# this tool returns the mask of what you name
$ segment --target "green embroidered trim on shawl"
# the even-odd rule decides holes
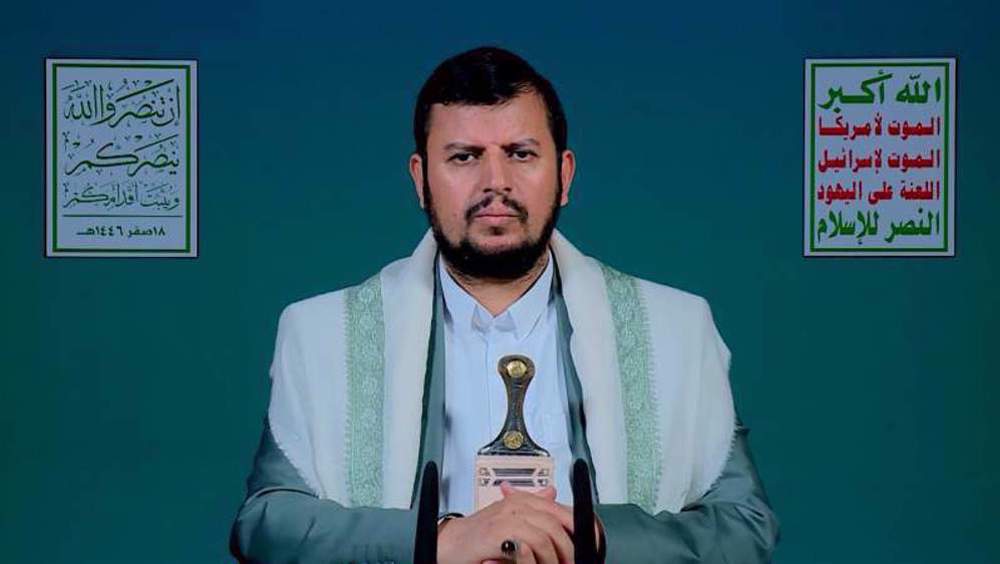
[[[626,428],[627,474],[627,489],[629,501],[652,513],[656,505],[658,487],[660,480],[660,442],[658,438],[657,410],[655,390],[652,383],[652,354],[647,313],[636,279],[602,264],[615,331],[618,362]]]
[[[383,404],[384,344],[384,325],[380,276],[376,275],[346,291],[345,324],[347,351],[347,423],[346,452],[348,479],[348,494],[352,506],[380,506],[382,499]]]

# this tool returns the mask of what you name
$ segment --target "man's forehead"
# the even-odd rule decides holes
[[[434,104],[431,108],[428,121],[429,127],[428,144],[439,147],[454,143],[475,144],[507,144],[531,139],[539,143],[553,143],[548,127],[547,116],[544,102],[540,96],[532,91],[514,97],[502,103],[490,105],[450,104]]]

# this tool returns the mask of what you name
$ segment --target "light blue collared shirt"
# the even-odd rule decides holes
[[[567,425],[568,417],[565,384],[557,366],[558,320],[552,289],[554,270],[554,258],[550,252],[546,268],[529,290],[495,318],[453,279],[439,257],[438,266],[445,307],[445,429],[441,492],[441,512],[473,513],[475,457],[478,450],[497,437],[505,419],[507,405],[505,388],[497,370],[498,359],[509,354],[524,354],[534,361],[537,370],[525,396],[524,413],[528,434],[554,457],[558,502],[572,504],[569,477],[571,457]]]

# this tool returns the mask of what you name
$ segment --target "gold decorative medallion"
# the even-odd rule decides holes
[[[528,368],[525,362],[520,359],[515,359],[508,362],[505,367],[509,376],[514,379],[520,379],[528,372]]]
[[[504,446],[512,450],[519,449],[524,443],[524,438],[521,432],[514,430],[504,433],[503,442]]]

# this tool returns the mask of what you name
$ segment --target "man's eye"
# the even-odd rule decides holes
[[[516,150],[511,152],[511,156],[516,160],[521,161],[525,161],[537,155],[533,151],[527,150]]]
[[[457,153],[451,156],[448,160],[457,162],[462,163],[466,163],[471,161],[476,157],[471,153],[466,152],[462,153]]]

